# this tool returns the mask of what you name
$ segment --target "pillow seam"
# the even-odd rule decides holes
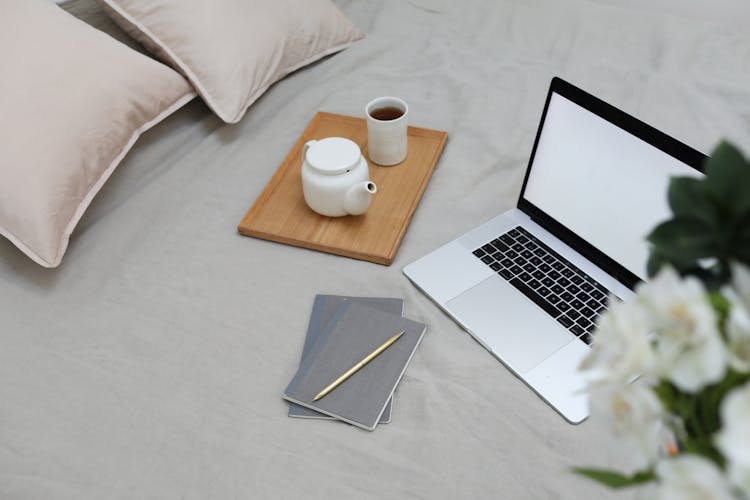
[[[219,118],[226,123],[234,124],[239,122],[253,103],[275,83],[279,81],[289,74],[326,56],[345,49],[365,37],[361,30],[358,37],[315,54],[288,69],[277,78],[254,93],[248,99],[247,104],[242,106],[239,111],[231,116],[217,105],[213,96],[207,91],[194,71],[164,42],[147,27],[122,7],[109,0],[99,0],[105,3],[155,44],[169,56],[183,74],[196,89],[199,95]]]
[[[143,133],[155,126],[186,104],[196,96],[195,91],[191,91],[176,100],[172,105],[167,107],[150,120],[145,123],[135,130],[120,152],[103,172],[95,184],[94,183],[80,203],[76,211],[69,222],[63,234],[64,241],[62,243],[55,259],[53,267],[59,265],[66,250],[69,244],[70,236],[90,204],[112,174]]]
[[[201,97],[213,111],[225,122],[230,123],[235,123],[229,121],[226,113],[217,106],[213,98],[206,90],[190,67],[184,62],[182,58],[176,55],[171,48],[150,30],[117,4],[113,4],[110,0],[101,0],[139,30],[155,44],[159,46],[172,60],[183,74],[196,89]]]
[[[54,259],[50,262],[33,249],[6,227],[0,224],[0,234],[7,238],[17,247],[38,264],[48,268],[55,268],[60,264],[69,244],[70,236],[90,204],[114,171],[119,165],[141,135],[196,97],[195,91],[191,90],[134,131],[121,150],[90,188],[80,202],[60,237],[61,241]]]
[[[249,97],[247,103],[237,115],[235,121],[228,123],[237,123],[247,112],[250,107],[272,86],[277,83],[290,74],[308,65],[329,55],[343,50],[349,47],[362,38],[361,37],[329,48],[308,58],[289,68],[275,80],[270,82],[258,90]]]

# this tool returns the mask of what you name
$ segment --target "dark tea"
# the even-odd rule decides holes
[[[388,121],[395,120],[404,115],[404,111],[396,107],[390,106],[372,110],[370,113],[371,117],[377,120],[384,121]]]

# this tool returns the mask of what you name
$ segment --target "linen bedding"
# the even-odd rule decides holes
[[[411,498],[631,498],[633,492],[615,494],[569,473],[571,465],[628,465],[604,421],[594,418],[572,427],[442,313],[401,274],[402,266],[515,203],[551,76],[558,75],[706,153],[724,136],[750,151],[750,43],[746,29],[750,8],[745,0],[700,1],[590,0],[554,1],[342,0],[335,2],[368,36],[346,51],[296,72],[269,89],[236,125],[225,125],[197,98],[141,137],[87,210],[71,238],[66,259],[58,269],[43,269],[0,238],[0,499]],[[387,267],[239,236],[235,227],[317,110],[361,115],[366,102],[378,95],[398,95],[409,103],[412,124],[449,131],[449,141],[392,266]],[[406,316],[428,324],[428,331],[395,395],[392,422],[370,433],[336,422],[289,419],[280,394],[296,368],[314,295],[318,293],[404,297]],[[90,23],[122,37],[91,0],[74,0],[65,7]]]

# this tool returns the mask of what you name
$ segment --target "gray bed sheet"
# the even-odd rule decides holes
[[[337,3],[369,36],[352,48],[302,70],[273,86],[236,126],[224,125],[197,99],[143,136],[101,191],[75,231],[61,267],[52,271],[36,265],[5,240],[0,240],[0,499],[449,498],[630,498],[632,491],[616,495],[569,472],[573,465],[624,465],[626,461],[603,421],[591,419],[576,427],[568,424],[414,288],[400,272],[405,264],[515,204],[550,78],[557,74],[706,153],[724,136],[750,152],[750,42],[746,34],[750,8],[745,0],[700,1],[592,0],[470,0],[342,0]],[[317,110],[359,115],[370,98],[381,95],[400,95],[410,104],[412,124],[449,131],[449,141],[392,266],[387,267],[244,237],[236,233],[237,224]],[[296,370],[315,293],[404,297],[406,315],[430,326],[396,394],[392,422],[370,433],[336,422],[289,419],[280,394]],[[67,8],[112,30],[88,0],[76,0]]]

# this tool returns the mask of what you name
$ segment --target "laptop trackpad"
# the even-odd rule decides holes
[[[492,276],[447,302],[445,307],[476,337],[499,358],[517,373],[524,373],[537,365],[551,354],[570,342],[574,337],[538,306],[498,276]]]

